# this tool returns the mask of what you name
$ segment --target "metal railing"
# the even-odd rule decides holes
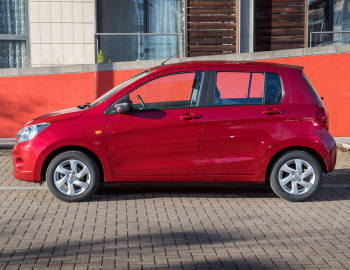
[[[313,39],[313,35],[323,35],[332,34],[330,35],[338,34],[343,35],[341,34],[350,34],[350,33],[350,31],[317,31],[313,32],[310,32],[309,43],[309,47],[312,47],[312,45],[315,39]],[[344,40],[341,38],[337,40],[336,38],[334,41],[333,37],[331,41],[331,39],[322,41],[320,39],[319,46],[325,46],[333,44],[339,42],[337,43],[344,44],[350,44],[350,35],[349,36],[349,38],[345,40]]]
[[[96,55],[99,49],[98,41],[99,37],[104,36],[137,36],[137,52],[138,50],[137,56],[138,54],[137,61],[140,60],[141,60],[141,45],[142,47],[141,41],[141,37],[144,36],[175,36],[179,37],[177,40],[178,51],[180,51],[182,50],[180,46],[182,45],[182,39],[181,41],[182,34],[180,33],[95,33],[95,41]]]

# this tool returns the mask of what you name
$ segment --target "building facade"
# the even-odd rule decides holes
[[[9,68],[80,64],[88,64],[98,62],[114,62],[156,59],[164,59],[170,57],[213,55],[300,48],[350,43],[350,0],[69,0],[2,0],[0,4],[0,68]]]

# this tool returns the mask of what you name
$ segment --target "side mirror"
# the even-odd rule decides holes
[[[112,114],[124,114],[132,110],[132,103],[129,99],[128,101],[123,100],[125,101],[120,101],[112,106]]]

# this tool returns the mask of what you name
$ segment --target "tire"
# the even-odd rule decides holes
[[[295,202],[299,202],[307,200],[314,196],[318,191],[321,186],[323,178],[323,174],[321,166],[318,160],[313,156],[306,152],[297,150],[299,151],[290,151],[282,155],[273,165],[270,176],[270,186],[276,195],[288,201]]]
[[[50,163],[46,171],[46,180],[49,189],[56,198],[68,202],[77,202],[82,201],[90,197],[95,192],[99,185],[100,179],[100,174],[97,166],[93,159],[84,153],[77,151],[67,151],[56,156]]]

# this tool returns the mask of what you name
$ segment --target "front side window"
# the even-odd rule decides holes
[[[133,104],[133,110],[139,110],[166,109],[175,108],[194,107],[199,105],[199,99],[203,72],[190,72],[186,73],[173,74],[157,78],[146,83],[130,93],[129,92],[129,97]]]
[[[218,72],[216,79],[216,86],[214,94],[215,96],[214,103],[216,106],[235,105],[250,105],[273,104],[277,104],[281,102],[282,96],[282,90],[281,81],[279,75],[273,73],[247,72]]]

